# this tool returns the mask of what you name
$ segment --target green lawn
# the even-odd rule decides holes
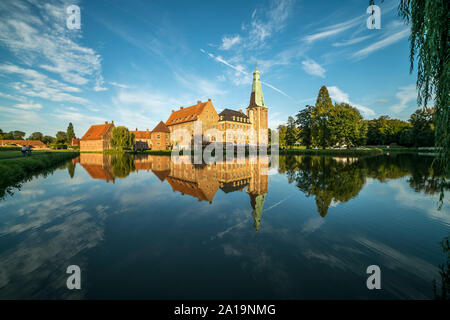
[[[0,148],[0,160],[9,159],[20,158],[24,158],[21,151],[19,150],[1,150]],[[72,152],[74,151],[66,150],[33,150],[32,153],[31,157],[35,157],[44,155],[52,153],[57,153]]]
[[[50,172],[57,166],[64,162],[77,156],[80,153],[67,151],[33,151],[32,157],[22,157],[21,151],[0,151],[0,199],[5,196],[6,193],[11,193],[13,188],[19,188],[21,183],[43,173]]]

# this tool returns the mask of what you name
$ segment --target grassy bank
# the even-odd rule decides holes
[[[420,148],[412,147],[392,146],[377,146],[375,147],[382,150],[385,152],[392,152],[411,153],[435,153],[437,152],[436,148],[430,147],[418,147]]]
[[[0,160],[10,159],[19,158],[25,158],[20,150],[6,150],[0,149]],[[73,153],[72,151],[64,150],[33,150],[32,152],[32,156],[30,157],[38,157],[44,155],[52,154],[57,153]]]
[[[347,156],[361,156],[381,154],[383,153],[383,150],[378,148],[365,148],[343,149],[314,149],[297,148],[293,149],[280,149],[279,154],[282,155],[324,155]]]
[[[6,193],[12,193],[12,188],[20,188],[21,184],[22,183],[29,180],[35,176],[51,172],[54,168],[64,162],[77,156],[79,154],[75,152],[41,151],[39,152],[33,152],[32,157],[21,157],[21,152],[19,152],[20,157],[6,158],[0,159],[0,198],[4,197]],[[12,151],[0,152],[0,156],[4,153],[9,153]]]

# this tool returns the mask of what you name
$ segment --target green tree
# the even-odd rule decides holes
[[[111,145],[114,149],[119,150],[129,149],[133,148],[133,147],[135,140],[134,133],[130,133],[128,129],[126,127],[122,126],[118,126],[113,129],[112,134],[111,141]]]
[[[24,138],[26,133],[21,131],[15,130],[16,131],[11,131],[10,134],[12,134],[12,138],[10,139],[17,140],[24,140]]]
[[[450,32],[449,28],[450,14],[450,1],[446,0],[435,0],[431,1],[415,0],[400,0],[398,11],[399,15],[403,18],[404,22],[411,25],[410,46],[410,73],[414,68],[414,64],[417,63],[417,74],[418,104],[426,107],[430,99],[434,98],[435,116],[434,114],[435,130],[435,144],[439,151],[439,160],[447,173],[449,169],[450,155],[450,134],[449,130],[450,118],[450,96],[449,98],[450,86],[449,72],[450,65],[449,60],[450,56],[449,52]]]
[[[287,127],[284,125],[279,125],[277,129],[278,129],[279,141],[279,147],[282,148],[286,148],[286,139]]]
[[[394,143],[400,144],[400,133],[405,129],[411,127],[411,123],[397,119],[390,119],[389,116],[381,116],[377,119],[367,121],[368,130],[367,133],[367,144],[372,145],[384,145]]]
[[[41,132],[33,132],[28,138],[28,140],[37,140],[42,141],[42,140],[44,136]]]
[[[54,137],[46,135],[46,136],[43,137],[41,141],[46,144],[48,145],[49,144],[54,143],[55,139]]]
[[[74,161],[70,161],[67,163],[67,167],[69,175],[71,179],[74,177],[76,165],[76,164],[72,162]]]
[[[328,124],[328,118],[333,107],[332,101],[331,100],[326,86],[322,86],[319,91],[315,106],[312,113],[312,139],[313,145],[322,147],[323,148],[329,146],[329,131],[327,126]]]
[[[7,133],[5,132],[3,135],[3,139],[8,140],[14,140],[14,136],[12,131]]]
[[[411,116],[410,119],[412,126],[412,132],[414,139],[414,145],[417,147],[428,147],[434,145],[434,132],[435,130],[433,118],[434,112],[434,108],[424,108],[416,110]]]
[[[411,128],[406,128],[402,130],[399,135],[399,145],[407,147],[410,147],[414,145],[414,140],[413,129]]]
[[[289,116],[288,119],[286,129],[286,145],[289,147],[291,147],[297,142],[298,138],[298,132],[294,118],[291,116]]]
[[[67,136],[66,132],[62,131],[58,131],[56,135],[56,143],[63,144],[67,143]]]
[[[312,124],[312,114],[314,107],[314,106],[307,105],[304,109],[299,111],[296,116],[296,124],[298,125],[299,131],[299,139],[301,140],[302,144],[306,146],[307,150],[311,148],[312,140],[311,132]]]
[[[67,136],[67,140],[70,145],[72,143],[72,139],[76,138],[73,126],[71,122],[70,122],[68,126],[66,134]]]
[[[343,146],[343,145],[350,146],[356,146],[364,144],[367,131],[367,126],[358,110],[347,103],[342,103],[340,104],[336,104],[330,113],[328,121],[329,138],[332,145]]]

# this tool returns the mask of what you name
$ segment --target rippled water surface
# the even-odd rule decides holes
[[[439,266],[446,258],[439,243],[450,234],[450,209],[448,188],[431,168],[432,157],[413,155],[387,155],[365,158],[309,157],[281,157],[276,167],[268,168],[267,159],[200,165],[172,162],[168,156],[109,156],[98,154],[82,154],[45,177],[38,177],[24,184],[21,189],[0,201],[0,298],[173,298],[232,298],[319,299],[335,298],[380,299],[418,299],[434,297],[432,280],[440,281]],[[82,290],[69,291],[66,286],[66,268],[70,265],[81,266]],[[366,269],[370,264],[381,267],[381,290],[368,290]]]

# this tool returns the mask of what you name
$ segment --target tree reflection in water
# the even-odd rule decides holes
[[[294,183],[307,197],[314,196],[319,214],[324,218],[331,204],[338,202],[346,202],[357,196],[365,184],[368,177],[384,182],[390,179],[396,179],[409,176],[408,183],[415,192],[423,192],[430,195],[438,193],[442,194],[450,189],[450,184],[443,176],[441,171],[433,165],[433,158],[408,154],[384,155],[366,158],[305,156],[294,156],[280,157],[279,173],[285,173],[290,183]]]
[[[443,252],[446,257],[446,262],[439,266],[439,273],[441,278],[439,283],[435,280],[433,280],[433,288],[435,299],[442,300],[450,300],[450,237],[445,237],[440,243]]]
[[[293,183],[308,197],[314,196],[318,213],[324,218],[328,212],[329,207],[338,202],[346,202],[356,197],[365,185],[368,177],[382,182],[406,177],[409,185],[416,192],[423,192],[428,195],[441,194],[449,190],[450,184],[439,169],[433,166],[433,157],[429,157],[412,154],[398,154],[359,158],[353,157],[295,156],[280,156],[278,172],[286,175],[289,183]],[[267,174],[262,174],[262,169],[267,168],[267,163],[250,165],[247,158],[243,165],[236,162],[231,163],[203,164],[199,165],[179,163],[174,163],[170,157],[160,156],[122,154],[118,155],[88,154],[81,154],[81,164],[94,179],[101,179],[114,182],[115,178],[125,178],[132,172],[144,169],[155,173],[161,181],[167,180],[174,190],[186,194],[211,202],[219,187],[226,193],[242,189],[246,187],[249,194],[255,223],[255,230],[259,229],[262,208],[268,188]],[[69,168],[69,172],[72,176],[74,168]]]

